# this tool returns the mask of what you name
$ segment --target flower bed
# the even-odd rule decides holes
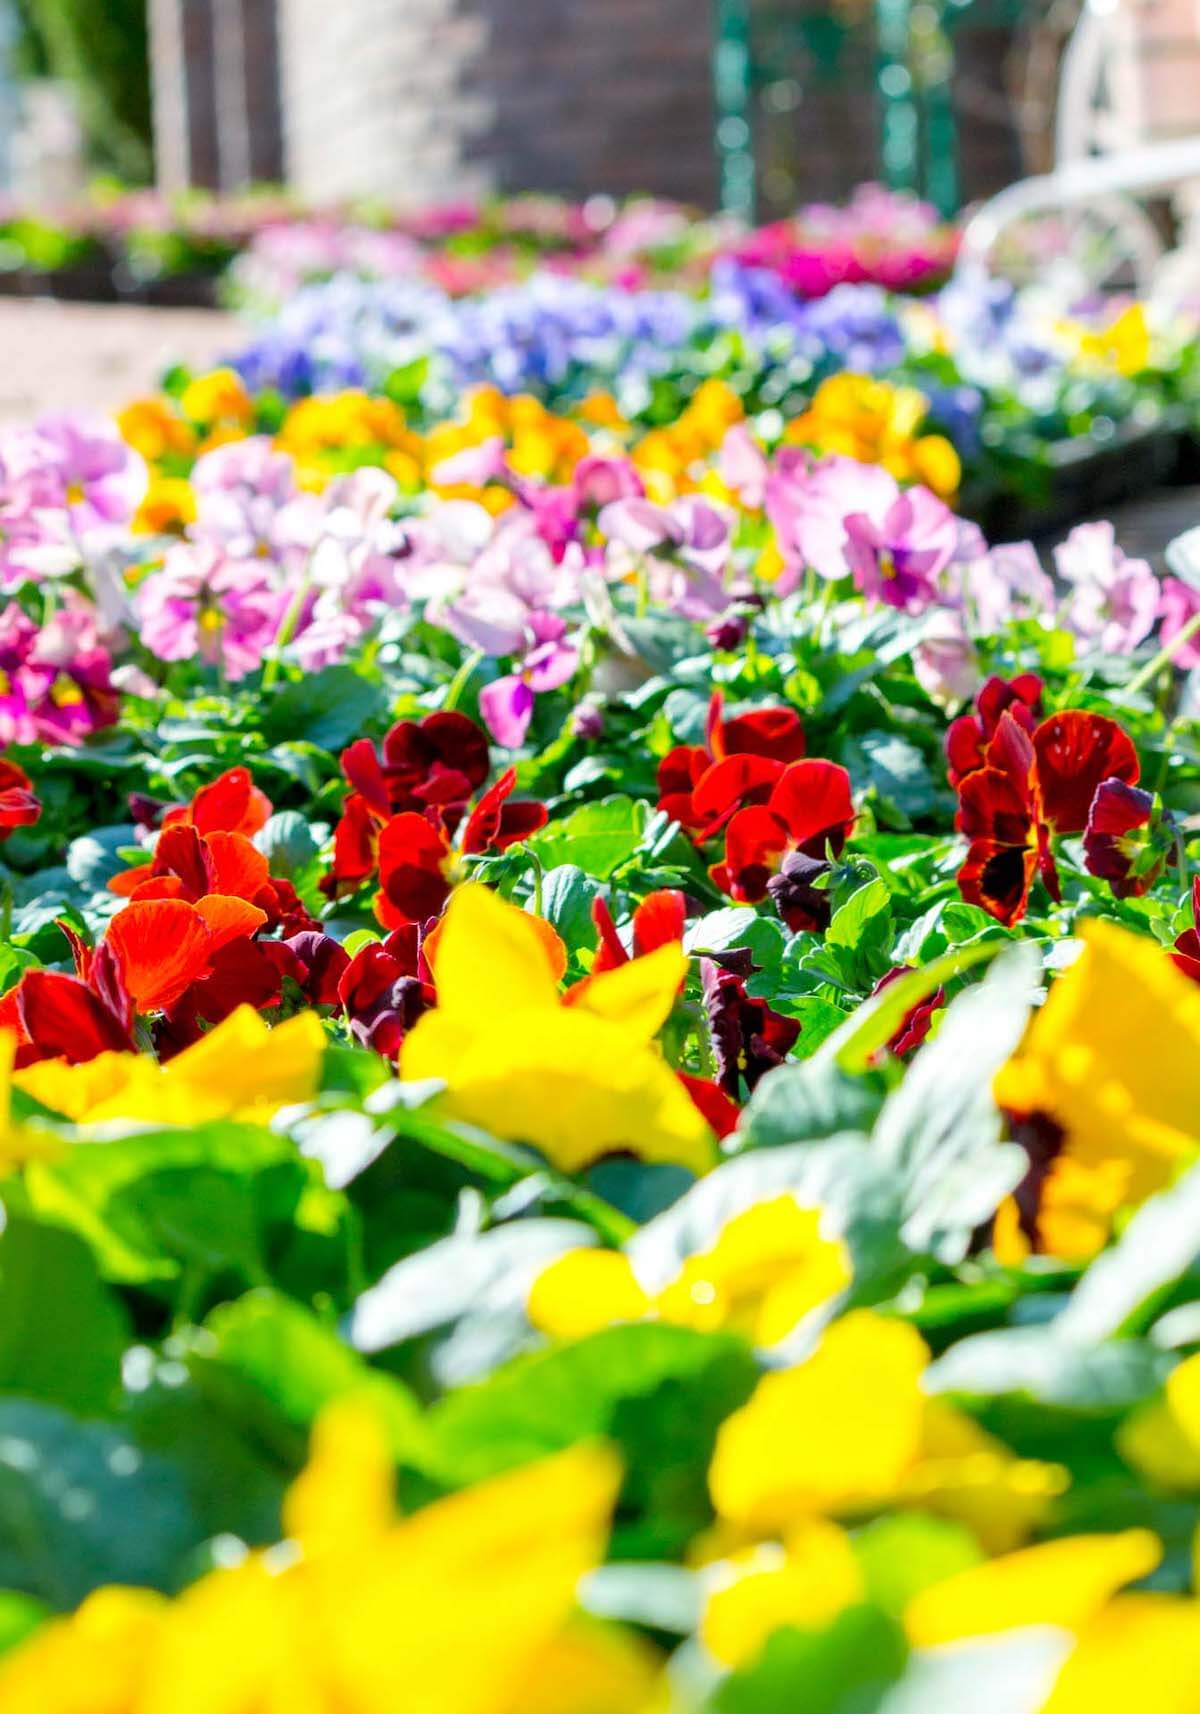
[[[717,373],[572,363],[544,395],[455,386],[479,379],[456,311],[446,371],[289,400],[216,369],[103,420],[56,419],[0,434],[0,796],[4,897],[0,961],[0,1708],[7,1714],[389,1714],[404,1706],[456,1714],[769,1714],[778,1709],[1089,1714],[1108,1705],[1172,1714],[1197,1674],[1191,1544],[1200,1512],[1197,1098],[1200,1094],[1199,545],[1182,536],[1163,581],[1100,521],[1075,525],[1045,566],[1026,542],[986,538],[962,513],[971,457],[909,373]],[[1055,330],[1075,365],[1045,407],[1101,421],[1109,398],[1186,406],[1169,339],[1137,312]],[[1023,299],[997,325],[1020,344]]]

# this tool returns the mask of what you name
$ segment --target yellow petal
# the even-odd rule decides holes
[[[918,1460],[899,1485],[897,1499],[969,1526],[987,1553],[1007,1553],[1023,1544],[1046,1513],[1052,1500],[1063,1493],[1069,1484],[1069,1474],[1062,1466],[1018,1458],[1000,1441],[983,1430],[970,1416],[937,1398],[926,1401]]]
[[[754,1659],[772,1632],[784,1626],[822,1628],[842,1610],[864,1598],[864,1579],[848,1535],[835,1525],[817,1519],[792,1533],[784,1549],[754,1549],[730,1564],[730,1580],[715,1590],[706,1603],[699,1634],[712,1656],[724,1665],[736,1666]]]
[[[1064,1667],[1041,1714],[1196,1714],[1200,1666],[1200,1602],[1173,1595],[1141,1594],[1114,1599],[1084,1631]]]
[[[501,1018],[506,1012],[558,1007],[557,985],[545,944],[529,915],[480,884],[470,883],[459,887],[452,895],[438,939],[435,971],[439,1011],[472,1021],[482,1018]]]
[[[0,1706],[6,1714],[124,1714],[141,1706],[140,1693],[145,1677],[148,1650],[154,1646],[168,1605],[161,1596],[147,1592],[106,1587],[89,1596],[72,1616],[48,1622],[12,1653],[0,1659]]]
[[[619,1024],[635,1037],[649,1042],[666,1022],[687,972],[687,959],[680,946],[669,943],[614,969],[600,973],[589,980],[573,1007]]]
[[[628,1257],[619,1251],[591,1248],[571,1250],[554,1260],[537,1276],[530,1293],[526,1310],[533,1325],[553,1337],[575,1339],[618,1322],[632,1322],[643,1318],[651,1311],[651,1301],[640,1285]]]
[[[347,1398],[325,1408],[314,1427],[308,1464],[287,1493],[283,1511],[284,1532],[299,1543],[307,1556],[330,1552],[357,1553],[381,1537],[394,1522],[394,1464],[380,1415],[365,1402]]]
[[[906,1630],[915,1646],[928,1647],[1031,1625],[1052,1625],[1075,1631],[1090,1621],[1123,1585],[1149,1574],[1162,1558],[1162,1542],[1149,1530],[1135,1529],[1112,1535],[1080,1535],[1040,1544],[973,1567],[920,1592],[905,1613]]]
[[[858,1310],[830,1327],[812,1357],[796,1368],[764,1377],[746,1405],[729,1416],[719,1432],[708,1479],[715,1509],[722,1518],[765,1533],[807,1515],[851,1511],[892,1494],[918,1454],[925,1404],[919,1381],[928,1362],[928,1350],[913,1328]]]
[[[702,1173],[712,1164],[712,1133],[676,1077],[652,1049],[633,1042],[622,1027],[579,1010],[556,1006],[522,1013],[508,1011],[465,1050],[444,1062],[425,1050],[434,1037],[421,1020],[413,1034],[414,1048],[401,1058],[404,1075],[445,1076],[448,1086],[445,1104],[450,1113],[501,1138],[533,1144],[562,1172],[576,1172],[607,1153],[627,1150],[648,1161],[672,1162]],[[436,1034],[438,1044],[449,1045],[452,1020],[444,1019]]]
[[[216,1091],[229,1114],[246,1110],[271,1111],[288,1104],[311,1100],[319,1088],[322,1060],[328,1039],[316,1012],[304,1011],[271,1029],[251,1006],[243,1004],[200,1040],[172,1059],[164,1070],[168,1084],[196,1092],[201,1098]]]

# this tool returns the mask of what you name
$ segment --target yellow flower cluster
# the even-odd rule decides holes
[[[879,464],[901,481],[922,483],[944,499],[953,498],[961,480],[961,464],[955,448],[943,435],[921,432],[930,404],[919,390],[847,371],[830,377],[820,384],[809,409],[789,424],[783,437],[788,444],[809,446],[826,454],[840,454],[868,464]]]
[[[94,1593],[72,1617],[49,1624],[0,1664],[0,1707],[8,1714],[394,1714],[402,1707],[440,1714],[630,1714],[646,1705],[653,1686],[653,1656],[609,1632],[584,1629],[572,1616],[576,1586],[602,1555],[620,1474],[614,1456],[603,1446],[585,1445],[440,1501],[405,1520],[394,1516],[391,1453],[378,1421],[367,1406],[345,1400],[319,1419],[309,1465],[290,1492],[283,1514],[288,1543],[208,1574],[173,1602],[145,1591],[110,1588]]]

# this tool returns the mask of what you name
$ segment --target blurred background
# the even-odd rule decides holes
[[[817,197],[835,199],[869,178],[929,195],[945,213],[1051,161],[1062,53],[1079,15],[1076,0],[339,0],[4,0],[0,7],[0,182],[21,198],[55,200],[75,194],[99,171],[133,184],[239,190],[253,183],[284,183],[313,201],[377,196],[417,203],[494,191],[546,190],[576,196],[649,192],[765,218]]]

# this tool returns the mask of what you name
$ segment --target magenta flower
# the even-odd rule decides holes
[[[1161,640],[1164,645],[1169,644],[1200,609],[1200,589],[1176,577],[1167,577],[1162,581],[1159,606],[1160,630]],[[1200,666],[1200,636],[1196,636],[1180,647],[1173,657],[1176,664],[1185,670],[1192,670]]]
[[[729,565],[732,545],[730,525],[724,513],[700,495],[686,495],[664,507],[644,498],[621,499],[604,508],[597,521],[601,532],[630,558],[644,560],[649,570],[650,595],[655,603],[687,617],[706,621],[726,609],[730,596],[724,580]],[[613,568],[621,576],[624,571],[619,555]]]
[[[524,741],[532,716],[537,695],[559,689],[572,678],[579,665],[579,649],[564,641],[566,623],[555,614],[533,615],[531,622],[532,642],[516,671],[491,683],[480,694],[480,708],[489,729],[496,741],[510,749],[518,748]]]
[[[588,454],[579,460],[572,475],[572,486],[577,510],[592,508],[598,509],[620,500],[643,497],[645,491],[641,476],[628,457]]]
[[[168,661],[195,660],[220,667],[232,682],[257,669],[277,635],[288,601],[287,593],[277,588],[267,568],[258,562],[229,559],[215,543],[184,543],[169,550],[162,569],[153,573],[139,586],[134,601],[142,641],[159,658]]]
[[[973,696],[981,681],[978,657],[958,612],[946,608],[932,615],[920,641],[912,651],[912,661],[915,677],[932,700],[947,707],[957,706]]]
[[[880,518],[859,511],[846,517],[846,560],[858,589],[867,597],[910,613],[919,613],[940,599],[936,580],[953,559],[959,542],[958,522],[948,508],[928,490],[918,486],[899,495]]]
[[[1129,558],[1116,544],[1114,527],[1109,521],[1078,525],[1055,550],[1055,562],[1060,577],[1071,586],[1063,620],[1080,639],[1091,641],[1105,654],[1129,654],[1146,638],[1153,626],[1159,609],[1159,583],[1147,561]]]
[[[120,700],[110,678],[111,658],[100,643],[94,612],[87,603],[71,592],[50,622],[40,627],[14,602],[0,611],[0,745],[38,743],[78,744],[93,732],[117,721]]]

